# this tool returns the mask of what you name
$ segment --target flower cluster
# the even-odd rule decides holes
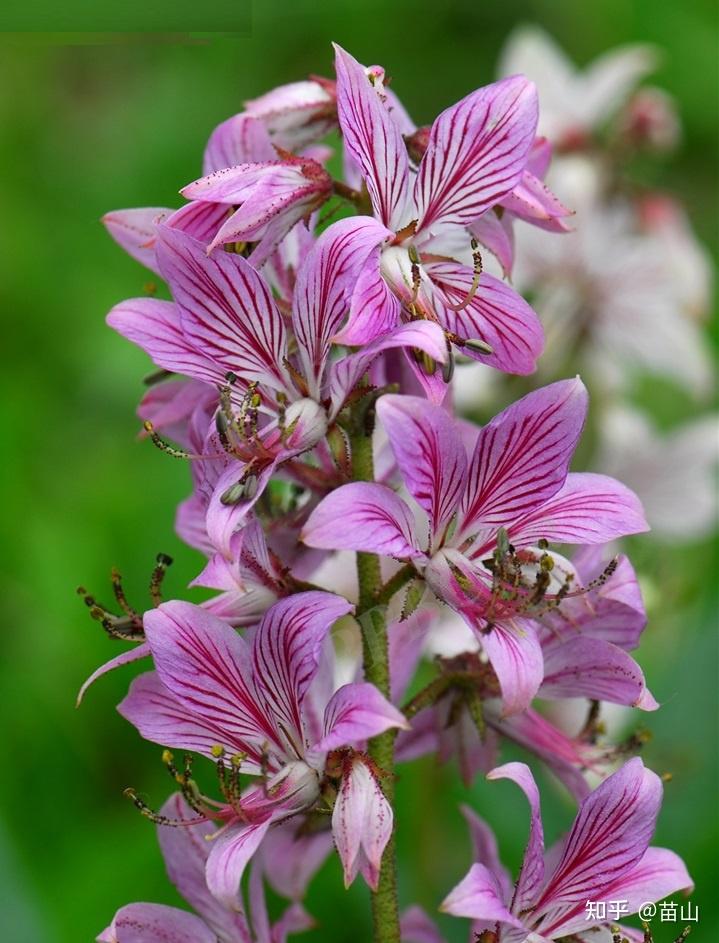
[[[159,744],[177,791],[157,813],[129,789],[137,808],[156,823],[170,878],[196,913],[143,902],[123,907],[99,938],[105,943],[276,942],[312,924],[301,903],[308,884],[334,846],[348,886],[360,874],[372,890],[376,941],[440,939],[429,918],[415,906],[399,917],[393,852],[395,764],[429,753],[456,760],[467,783],[481,771],[517,782],[529,800],[532,816],[527,856],[513,891],[486,823],[466,811],[477,863],[441,906],[445,912],[474,920],[483,941],[555,940],[600,925],[584,918],[585,899],[622,894],[634,905],[692,886],[684,865],[672,852],[648,847],[660,805],[661,782],[633,753],[641,738],[614,745],[601,739],[600,702],[657,709],[633,655],[647,619],[630,560],[607,549],[609,542],[648,530],[640,500],[624,484],[603,474],[569,471],[589,409],[587,390],[576,376],[528,392],[480,428],[456,414],[455,365],[524,376],[534,372],[545,339],[537,314],[506,280],[514,262],[514,229],[533,230],[541,245],[564,241],[571,212],[544,184],[552,146],[538,131],[537,91],[531,81],[516,74],[469,94],[426,127],[415,127],[379,66],[365,67],[337,46],[334,79],[310,79],[275,89],[214,130],[206,147],[201,178],[183,188],[183,207],[114,211],[104,221],[115,241],[164,280],[172,300],[149,296],[121,302],[109,313],[108,324],[147,353],[158,370],[139,407],[144,433],[164,452],[189,461],[194,488],[177,512],[177,534],[207,559],[193,583],[212,591],[201,604],[161,599],[160,585],[167,559],[160,558],[152,582],[153,607],[143,613],[130,606],[115,572],[116,615],[85,594],[91,612],[113,638],[135,643],[88,679],[135,660],[152,658],[152,670],[136,677],[118,710],[146,739]],[[516,762],[494,768],[503,739],[513,741],[562,780],[581,806],[569,837],[544,857],[538,791],[528,766]],[[588,723],[572,737],[537,710],[535,700],[587,699]],[[216,770],[216,787],[202,789],[192,773],[195,754]],[[265,902],[265,884],[291,903],[274,925]],[[428,651],[435,652],[431,679],[421,688],[418,667]],[[325,137],[341,133],[341,180]],[[484,270],[485,251],[500,263],[496,275]]]

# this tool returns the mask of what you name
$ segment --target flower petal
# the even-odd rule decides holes
[[[399,324],[401,307],[399,300],[391,290],[382,276],[380,264],[382,246],[377,246],[368,256],[356,280],[350,303],[350,315],[347,323],[335,338],[335,342],[352,346],[366,344],[394,329]]]
[[[263,122],[247,113],[240,113],[219,124],[213,131],[206,146],[203,158],[203,174],[210,174],[221,169],[252,161],[269,161],[277,159],[271,140]]]
[[[271,824],[271,818],[264,821],[243,826],[229,828],[212,841],[211,849],[206,864],[206,875],[207,885],[212,895],[228,908],[237,911],[241,909],[239,894],[240,884],[245,868],[261,843]]]
[[[360,169],[371,198],[375,214],[389,228],[396,230],[408,222],[404,217],[408,189],[409,163],[406,147],[398,127],[374,88],[364,68],[346,51],[334,43],[337,80],[337,100],[338,116],[346,147]]]
[[[467,225],[498,202],[516,186],[520,179],[535,137],[538,112],[536,88],[523,76],[515,76],[479,89],[442,113],[433,124],[427,150],[421,162],[415,185],[414,193],[419,215],[418,229],[424,230],[441,223]]]
[[[512,762],[496,768],[486,775],[489,780],[502,779],[510,779],[522,789],[530,806],[530,827],[528,840],[519,877],[516,883],[512,902],[513,910],[520,913],[531,907],[544,880],[544,842],[539,793],[536,783],[528,766],[524,763]]]
[[[307,690],[318,670],[321,647],[334,622],[342,616],[352,611],[353,607],[345,598],[329,593],[314,591],[296,594],[280,601],[270,608],[263,618],[253,642],[252,663],[257,689],[264,709],[300,756],[304,755],[306,745],[302,713],[302,706]]]
[[[360,271],[369,253],[392,233],[371,217],[354,217],[334,223],[320,237],[299,271],[293,297],[292,323],[305,376],[311,384],[310,395],[319,396],[321,380],[332,337],[338,329],[348,309],[349,301]]]
[[[469,535],[481,528],[506,526],[545,502],[561,488],[567,476],[568,466],[585,420],[587,405],[586,388],[577,378],[552,384],[527,395],[502,412],[480,431],[470,463],[468,488],[460,507],[460,528],[462,535]]]
[[[442,296],[454,305],[461,305],[471,296],[469,303],[457,310],[446,307],[443,316],[444,326],[462,339],[481,339],[492,348],[492,354],[481,354],[464,347],[463,352],[481,362],[509,373],[525,375],[536,370],[536,361],[544,346],[544,333],[536,313],[518,293],[501,281],[486,273],[481,274],[477,291],[472,298],[473,270],[453,262],[432,264],[429,268],[430,276],[441,292]]]
[[[433,536],[440,535],[455,513],[466,486],[467,474],[467,458],[465,449],[451,416],[442,408],[418,397],[399,395],[384,395],[377,403],[377,412],[388,435],[398,466],[409,492],[428,514]]]
[[[479,633],[480,640],[499,681],[502,694],[504,716],[525,710],[539,689],[543,676],[543,654],[534,626],[529,620],[515,619],[510,622],[496,623],[490,628]]]
[[[83,699],[86,692],[91,685],[102,676],[115,669],[150,655],[150,649],[147,643],[141,643],[113,658],[99,667],[89,676],[80,689],[76,701],[76,706],[79,707]]]
[[[173,213],[171,209],[155,207],[111,211],[102,217],[102,222],[114,240],[131,256],[156,274],[161,275],[156,259],[155,250],[157,222]]]
[[[475,863],[461,882],[453,889],[440,906],[440,911],[459,917],[466,917],[479,921],[488,927],[498,923],[521,929],[523,925],[508,910],[501,898],[501,891],[492,872],[482,864]]]
[[[332,364],[330,374],[329,387],[332,400],[332,416],[336,415],[344,404],[346,398],[362,377],[376,357],[382,352],[398,348],[414,348],[427,353],[431,359],[441,364],[447,360],[447,346],[444,333],[438,324],[427,321],[414,321],[400,326],[391,332],[377,338],[362,349]],[[442,392],[441,399],[447,388],[440,376],[438,380]]]
[[[283,391],[290,383],[282,365],[286,355],[286,340],[284,324],[267,284],[241,256],[223,252],[208,258],[200,243],[180,231],[163,227],[158,237],[158,256],[161,268],[182,313],[182,327],[185,337],[219,365],[222,370],[233,372],[249,381],[256,380]]]
[[[144,615],[145,631],[161,681],[186,710],[192,711],[198,722],[215,731],[215,744],[240,752],[256,752],[255,744],[264,740],[277,744],[277,732],[257,696],[251,677],[250,653],[245,641],[228,625],[199,606],[179,601],[170,601]]]
[[[509,530],[509,535],[513,543],[519,546],[536,543],[541,538],[558,542],[584,544],[602,544],[622,536],[649,531],[639,498],[632,491],[611,477],[592,473],[569,473],[561,489],[549,499],[513,523]]]
[[[205,382],[215,384],[224,382],[222,370],[202,353],[183,333],[180,312],[176,305],[170,302],[151,298],[137,298],[124,301],[113,307],[106,318],[106,323],[124,337],[143,349],[158,367],[186,375]]]
[[[343,867],[345,888],[350,886],[360,869],[371,889],[376,890],[384,848],[391,837],[393,826],[393,813],[375,777],[362,759],[353,759],[350,771],[343,776],[339,789],[332,816],[332,829],[335,842]]]
[[[207,887],[205,869],[211,845],[208,839],[217,829],[211,822],[202,822],[181,827],[158,826],[158,839],[166,865],[168,876],[182,896],[213,930],[221,938],[244,940],[243,933],[250,935],[243,916],[229,910],[212,895]],[[192,822],[198,816],[188,805],[180,793],[175,793],[166,801],[159,813],[175,821]]]
[[[328,494],[311,514],[299,538],[309,546],[325,549],[348,549],[381,554],[406,559],[423,556],[417,546],[413,517],[407,505],[388,487],[375,483],[355,482],[340,487]]]
[[[107,939],[113,943],[216,943],[216,935],[199,917],[180,909],[159,904],[143,903],[133,903],[121,908],[114,917]]]
[[[640,758],[635,757],[607,779],[582,802],[576,819],[564,847],[562,858],[535,905],[535,914],[554,912],[563,905],[582,904],[588,899],[605,899],[605,891],[630,874],[646,852],[661,804],[662,786],[658,776],[645,768]]]
[[[344,746],[357,744],[392,728],[401,728],[408,729],[409,725],[402,714],[381,694],[373,684],[361,682],[355,682],[343,686],[335,692],[326,707],[324,718],[324,731],[322,739],[313,747],[317,751],[327,751]]]
[[[581,636],[551,647],[544,654],[544,679],[538,693],[541,698],[555,699],[581,697],[653,710],[659,707],[647,690],[643,673],[633,658],[619,647],[601,639]]]
[[[662,848],[649,847],[642,858],[627,875],[605,889],[603,900],[621,900],[626,906],[628,914],[634,914],[645,903],[659,901],[671,894],[681,891],[690,892],[694,885],[681,858],[673,852]],[[580,903],[571,914],[564,917],[561,924],[552,930],[554,937],[567,936],[587,928],[587,916],[585,903]]]
[[[486,822],[482,819],[468,805],[461,805],[460,809],[468,825],[472,844],[473,860],[487,867],[495,877],[502,892],[502,899],[508,901],[512,895],[513,883],[508,871],[503,865],[499,857],[497,842],[495,834]]]
[[[420,906],[414,905],[402,912],[400,921],[401,939],[402,943],[445,943],[435,924]]]

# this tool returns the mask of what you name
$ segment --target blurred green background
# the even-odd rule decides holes
[[[679,153],[652,166],[652,181],[683,198],[698,233],[716,253],[716,3],[712,0],[677,4],[653,0],[471,2],[294,2],[256,3],[249,36],[179,44],[148,37],[97,45],[5,36],[0,61],[0,193],[5,224],[0,231],[0,292],[4,297],[2,428],[11,447],[0,467],[4,495],[2,692],[3,764],[0,788],[0,938],[10,942],[77,943],[92,940],[120,905],[136,899],[178,902],[165,877],[153,829],[121,795],[131,783],[159,806],[168,790],[157,747],[143,742],[115,711],[134,669],[125,669],[99,682],[77,712],[74,693],[91,670],[116,652],[74,593],[79,582],[106,599],[111,565],[121,567],[131,599],[142,605],[154,556],[161,549],[176,558],[167,580],[167,593],[178,596],[197,571],[200,557],[180,544],[173,531],[174,506],[189,490],[188,468],[136,440],[135,412],[147,359],[104,326],[104,313],[120,299],[141,293],[150,276],[112,243],[97,221],[107,209],[178,204],[177,189],[198,175],[203,145],[214,125],[240,109],[242,100],[310,72],[331,74],[330,39],[338,40],[363,61],[383,63],[414,118],[422,123],[478,85],[493,80],[499,48],[514,25],[532,21],[544,26],[579,64],[620,42],[651,41],[666,50],[663,65],[653,80],[677,97],[686,133]],[[652,619],[640,659],[663,709],[645,720],[655,736],[644,757],[659,772],[672,771],[656,841],[683,854],[696,881],[701,920],[691,939],[717,939],[717,703],[716,560],[709,542],[681,547],[635,540],[631,548],[639,567],[654,583]],[[467,800],[496,827],[507,864],[517,865],[526,835],[526,810],[510,785],[480,783],[465,791],[452,772],[427,761],[405,771],[399,783],[400,882],[403,905],[418,901],[431,911],[469,865],[469,845],[455,804]],[[336,942],[368,940],[367,891],[358,883],[345,894],[336,860],[315,881],[307,904],[320,923],[311,939]],[[543,795],[550,841],[571,821],[571,807],[549,786]],[[463,921],[442,924],[449,940],[467,939]],[[658,926],[657,941],[673,940],[674,924]]]

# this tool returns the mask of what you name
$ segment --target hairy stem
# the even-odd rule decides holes
[[[358,612],[362,633],[365,679],[376,686],[385,697],[390,698],[390,675],[387,632],[385,610],[378,605],[382,584],[379,557],[373,554],[357,553],[357,569],[359,588],[359,603]],[[396,850],[395,850],[394,829],[383,855],[377,889],[372,893],[373,943],[400,943],[399,915],[396,876]],[[391,807],[394,802],[394,748],[395,732],[391,730],[369,740],[368,749],[369,755],[382,773],[382,789]],[[362,427],[352,438],[353,479],[361,481],[372,481],[374,477],[371,428],[363,418]]]

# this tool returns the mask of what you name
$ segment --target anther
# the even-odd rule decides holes
[[[483,268],[481,254],[479,250],[477,240],[473,238],[471,244],[473,263],[473,278],[468,292],[464,299],[460,302],[455,304],[448,301],[446,303],[449,308],[456,311],[462,310],[468,306],[474,298],[478,289]]]
[[[148,420],[143,423],[143,427],[150,437],[154,445],[162,451],[171,456],[177,458],[188,459],[192,456],[188,452],[174,447],[164,440],[154,429],[152,422]]]
[[[156,560],[156,564],[152,572],[149,589],[151,598],[154,606],[158,606],[162,603],[161,588],[167,568],[173,563],[172,558],[163,553],[158,553]]]

